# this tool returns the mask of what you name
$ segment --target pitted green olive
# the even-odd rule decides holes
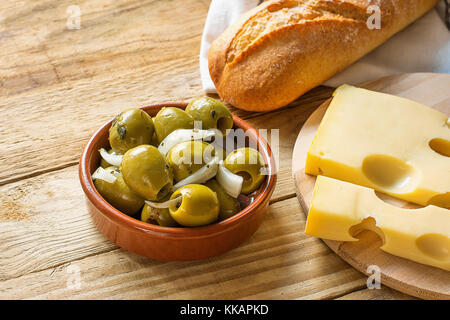
[[[174,204],[169,206],[169,210],[171,217],[181,225],[191,227],[206,225],[211,223],[217,220],[220,210],[219,201],[215,192],[203,185],[197,184],[191,184],[180,188],[172,194],[171,199],[175,199],[181,195],[182,199],[178,205]]]
[[[174,227],[178,225],[176,221],[170,216],[169,209],[167,208],[156,208],[152,207],[147,204],[145,204],[141,212],[141,221],[142,221],[150,223],[156,222],[158,225],[166,227]],[[168,200],[171,197],[167,197],[162,201]]]
[[[240,205],[237,199],[234,198],[227,194],[220,185],[215,179],[210,179],[205,185],[215,192],[218,198],[220,207],[219,217],[220,221],[226,219],[234,215],[240,211]]]
[[[188,114],[183,110],[178,108],[172,107],[163,107],[157,114],[154,121],[156,135],[159,143],[168,135],[172,132],[177,129],[194,129],[194,119]]]
[[[120,154],[124,153],[131,148],[144,144],[150,144],[154,131],[154,125],[150,116],[143,110],[136,108],[131,108],[121,113],[115,118],[109,131],[109,141],[113,150]]]
[[[256,190],[261,184],[264,180],[263,170],[265,166],[264,161],[262,157],[257,150],[250,148],[240,148],[231,152],[226,158],[224,162],[224,166],[229,170],[235,174],[242,176],[244,180],[243,179],[242,193],[248,194]]]
[[[137,213],[144,204],[144,199],[134,192],[125,182],[122,175],[116,167],[110,166],[105,169],[115,176],[116,180],[112,183],[99,179],[94,180],[94,184],[97,190],[102,196],[105,200],[117,209],[124,213],[129,215],[133,215]]]
[[[234,123],[231,112],[228,109],[224,104],[217,100],[209,97],[200,97],[190,102],[185,111],[192,116],[194,120],[202,122],[202,129],[212,129],[210,128],[218,129],[225,135],[227,129],[231,129]]]
[[[149,145],[141,145],[129,150],[124,154],[121,165],[121,172],[126,183],[137,193],[148,200],[159,200],[166,196],[171,190],[173,183],[173,176],[171,171],[163,156],[156,147]]]
[[[177,182],[189,176],[197,171],[207,163],[210,162],[215,155],[215,150],[213,146],[203,141],[187,141],[178,144],[171,148],[166,157],[167,162],[173,171],[174,177],[174,181]]]

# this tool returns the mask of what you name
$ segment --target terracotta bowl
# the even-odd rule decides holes
[[[90,176],[100,164],[99,148],[109,148],[108,133],[112,120],[104,125],[91,137],[82,154],[79,165],[79,176],[81,184],[86,196],[88,209],[97,228],[111,241],[123,248],[143,256],[159,260],[176,261],[182,261],[203,259],[219,255],[239,246],[242,242],[248,239],[258,228],[262,222],[275,186],[276,178],[274,160],[269,146],[258,134],[256,130],[248,131],[248,136],[257,142],[258,148],[267,165],[268,174],[264,183],[255,193],[254,201],[237,214],[225,220],[206,226],[190,228],[178,227],[163,227],[143,222],[121,212],[105,201],[97,191]],[[163,106],[169,106],[185,108],[188,103],[167,103],[141,107],[153,117]],[[235,127],[245,130],[254,129],[250,124],[233,115]]]

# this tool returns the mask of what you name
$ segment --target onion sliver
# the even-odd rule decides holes
[[[146,199],[145,203],[151,207],[159,209],[162,209],[169,208],[169,206],[178,204],[182,200],[182,196],[180,196],[173,199],[160,203],[148,201]]]
[[[223,160],[219,164],[218,173],[217,171],[216,179],[221,186],[225,191],[228,194],[234,198],[237,198],[241,192],[242,188],[243,181],[243,177],[233,173],[229,170],[223,165]]]
[[[173,192],[180,188],[186,185],[191,184],[195,184],[204,183],[215,176],[216,176],[218,169],[219,157],[214,157],[213,159],[197,171],[191,175],[180,181],[173,186]]]
[[[108,163],[114,166],[120,166],[123,156],[124,155],[119,155],[115,153],[108,153],[104,148],[100,148],[99,151],[102,158]]]
[[[101,167],[98,167],[94,173],[92,174],[92,178],[93,180],[100,179],[98,180],[103,180],[109,183],[113,183],[115,182],[117,178],[110,172]]]
[[[214,129],[203,130],[195,129],[177,129],[172,132],[159,144],[158,148],[160,152],[165,156],[173,146],[182,142],[194,140],[201,140],[217,136],[221,136],[220,130]]]

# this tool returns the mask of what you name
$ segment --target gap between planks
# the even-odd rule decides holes
[[[24,180],[31,178],[37,177],[43,174],[49,173],[60,170],[65,169],[72,166],[78,165],[79,161],[75,162],[71,162],[50,168],[36,171],[22,176],[18,176],[10,179],[6,179],[2,181],[0,181],[0,187],[8,184]]]

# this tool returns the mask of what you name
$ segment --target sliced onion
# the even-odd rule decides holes
[[[99,151],[102,158],[108,163],[114,166],[120,166],[120,165],[122,161],[123,155],[119,155],[113,152],[112,154],[108,153],[104,148],[100,148]]]
[[[168,207],[174,204],[176,204],[175,205],[182,201],[182,196],[180,196],[175,198],[161,203],[148,201],[146,199],[145,203],[151,207],[159,209],[161,209],[170,208]]]
[[[218,169],[219,158],[215,156],[212,160],[197,171],[191,175],[180,181],[176,184],[173,187],[173,191],[175,191],[180,188],[186,185],[191,184],[204,183],[215,176],[216,176]]]
[[[98,167],[94,173],[92,174],[92,178],[93,180],[100,179],[98,180],[103,180],[109,183],[113,183],[115,182],[117,178],[109,171],[101,167]]]
[[[216,136],[221,136],[220,130],[214,129],[203,130],[195,129],[177,129],[172,132],[159,144],[158,148],[160,152],[165,156],[173,146],[182,142],[194,140],[202,140]]]
[[[223,165],[223,161],[221,161],[217,172],[216,179],[225,191],[228,194],[234,198],[237,198],[241,192],[243,183],[243,177],[233,173],[229,170]]]

